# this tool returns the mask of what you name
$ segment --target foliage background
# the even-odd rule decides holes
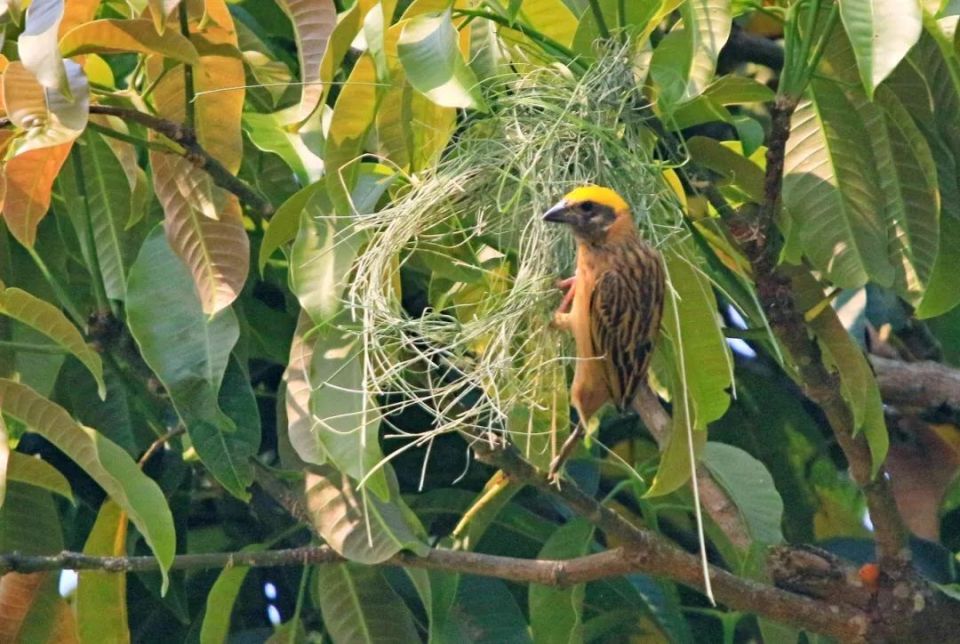
[[[956,371],[960,292],[953,274],[960,241],[960,70],[956,2],[665,0],[170,1],[8,0],[0,4],[3,127],[0,131],[0,554],[0,640],[397,641],[797,641],[804,623],[777,623],[761,610],[714,607],[690,579],[635,570],[561,588],[396,564],[402,550],[428,559],[431,549],[546,560],[580,557],[622,545],[559,498],[473,458],[471,448],[505,435],[528,461],[543,469],[570,426],[567,396],[572,346],[546,323],[559,298],[552,281],[572,267],[572,243],[537,217],[569,188],[588,181],[613,186],[630,200],[642,233],[664,253],[671,286],[651,384],[667,405],[621,417],[608,413],[567,469],[573,482],[605,506],[745,580],[771,581],[768,547],[812,543],[859,565],[875,559],[863,487],[888,471],[922,577],[956,593],[955,553],[960,551]],[[116,556],[152,555],[154,568],[121,575],[86,569],[64,601],[54,571],[21,574],[21,559],[63,551]],[[170,567],[176,555],[281,550],[323,542],[344,559],[318,566]],[[848,417],[843,434],[781,324],[795,312]],[[701,543],[690,482],[692,457],[698,462],[706,535]],[[789,119],[781,189],[775,169],[777,113]],[[771,302],[763,267],[789,280],[789,303]],[[744,239],[764,245],[759,260],[745,249]]]

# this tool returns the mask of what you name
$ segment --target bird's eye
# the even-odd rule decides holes
[[[581,204],[581,210],[587,213],[589,213],[593,211],[594,206],[593,202],[589,201],[586,201]]]

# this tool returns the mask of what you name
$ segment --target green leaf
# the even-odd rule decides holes
[[[452,22],[450,9],[440,15],[421,15],[408,20],[404,25],[397,44],[398,54],[410,84],[436,104],[447,107],[470,108],[484,111],[488,109],[479,88],[479,81],[463,59],[460,52],[457,31]]]
[[[368,644],[392,642],[419,642],[412,614],[403,601],[391,588],[378,568],[347,563],[319,566],[315,573],[315,589],[325,628],[334,644]]]
[[[447,616],[447,639],[438,642],[451,641],[470,642],[474,644],[527,644],[532,642],[527,622],[515,598],[502,580],[465,574],[461,579],[457,589],[453,608]]]
[[[15,287],[9,287],[0,291],[0,315],[5,315],[20,322],[45,335],[79,360],[93,376],[98,385],[98,393],[102,399],[106,394],[106,388],[103,378],[102,362],[98,353],[84,341],[83,337],[60,310],[51,304]]]
[[[223,309],[212,317],[205,315],[188,270],[171,249],[160,227],[156,227],[148,236],[129,273],[127,310],[128,324],[145,360],[163,384],[187,430],[201,459],[210,471],[232,494],[242,499],[248,498],[247,487],[252,481],[252,470],[248,458],[254,454],[249,448],[249,435],[221,410],[218,397],[231,352],[239,336],[238,324],[232,309]]]
[[[884,214],[888,227],[890,261],[897,269],[894,287],[900,296],[915,306],[923,299],[937,255],[939,240],[940,198],[937,181],[937,170],[929,146],[908,112],[893,92],[886,87],[878,87],[875,99],[882,112],[882,128],[870,131],[884,200]]]
[[[870,137],[853,103],[846,97],[838,84],[823,78],[812,82],[812,97],[803,101],[794,115],[787,145],[783,186],[783,202],[804,253],[814,266],[839,287],[857,288],[872,280],[881,285],[891,285],[896,274],[888,259],[886,223],[883,219],[883,208],[878,198],[881,192],[873,160],[864,161],[864,154],[871,149]]]
[[[700,136],[695,136],[686,140],[687,148],[693,160],[707,168],[720,174],[723,180],[719,185],[730,184],[738,188],[752,201],[759,204],[763,202],[764,196],[764,172],[752,161],[739,154],[733,149],[714,139]]]
[[[285,244],[294,240],[298,231],[302,212],[304,211],[314,194],[326,188],[321,180],[299,190],[287,199],[276,211],[269,221],[260,246],[258,261],[258,268],[262,275],[267,262],[276,250]]]
[[[260,150],[277,154],[296,175],[301,185],[306,185],[319,180],[323,173],[323,161],[308,148],[299,133],[291,132],[287,126],[290,119],[289,109],[267,114],[244,112],[242,123],[243,129],[254,145]],[[271,218],[272,225],[277,215]]]
[[[722,105],[734,105],[747,104],[759,102],[764,103],[774,99],[775,93],[767,86],[751,78],[735,75],[725,75],[711,82],[703,91],[703,95]]]
[[[2,414],[0,414],[0,509],[2,509],[6,494],[7,484],[8,480],[11,480],[10,472],[12,461],[7,429],[3,419]]]
[[[862,351],[843,326],[832,307],[823,305],[823,291],[810,274],[797,271],[793,279],[797,307],[809,316],[810,311],[818,307],[819,313],[808,321],[808,325],[816,337],[826,365],[840,374],[842,394],[852,413],[855,432],[862,430],[869,445],[873,462],[873,474],[877,472],[886,457],[889,444],[889,438],[883,414],[883,406],[878,386],[871,367]]]
[[[305,311],[318,323],[331,320],[342,307],[341,297],[347,284],[347,276],[365,235],[353,225],[351,216],[335,214],[333,205],[326,190],[317,190],[311,194],[299,217],[299,230],[291,251],[289,277],[291,290],[297,297]]]
[[[168,584],[167,572],[174,556],[176,544],[172,517],[161,489],[143,473],[129,455],[120,447],[94,430],[82,427],[72,419],[66,410],[52,402],[43,398],[29,388],[11,381],[0,379],[0,411],[22,423],[51,442],[82,468],[127,514],[143,536],[161,565],[164,593]]]
[[[922,12],[917,0],[838,0],[841,18],[853,48],[863,86],[868,96],[872,98],[877,87],[894,69],[918,40],[922,30]]]
[[[61,55],[66,58],[89,53],[118,53],[133,52],[147,55],[155,54],[192,65],[198,63],[198,54],[192,43],[177,31],[171,29],[158,33],[149,19],[102,19],[81,24],[67,32],[60,41]]]
[[[366,564],[382,563],[405,548],[422,555],[428,548],[417,533],[422,531],[409,509],[397,495],[393,494],[390,501],[382,501],[374,495],[368,494],[365,488],[359,488],[348,478],[329,466],[310,466],[306,476],[306,505],[312,524],[327,544],[347,559]]]
[[[575,642],[582,641],[583,603],[586,585],[581,583],[565,588],[556,588],[535,584],[529,586],[530,625],[534,641],[551,642]],[[587,554],[593,539],[594,527],[583,518],[576,518],[558,528],[551,536],[538,554],[538,559],[569,559]]]
[[[71,486],[67,478],[51,465],[39,458],[13,451],[9,453],[9,460],[7,464],[6,477],[7,481],[14,481],[27,484],[58,494],[72,503],[74,502]]]
[[[679,380],[671,392],[676,399],[681,388],[689,396],[691,421],[696,429],[705,429],[707,424],[721,417],[729,407],[730,397],[728,390],[733,385],[733,362],[722,329],[724,325],[719,315],[715,296],[710,282],[696,262],[694,252],[685,246],[678,246],[663,252],[668,282],[663,319],[661,325],[661,341],[669,344]]]
[[[684,98],[692,98],[701,94],[714,78],[719,53],[729,37],[732,22],[730,4],[730,0],[689,0],[679,8],[684,22],[684,30],[689,39],[690,51],[690,67]]]
[[[103,641],[130,642],[127,612],[127,581],[125,575],[95,570],[84,570],[79,573],[76,600],[76,614],[81,641],[94,643]],[[84,554],[96,556],[125,556],[125,538],[127,530],[127,517],[118,504],[108,499],[102,504],[93,527],[88,536],[83,549]]]
[[[737,447],[717,442],[708,442],[704,447],[702,462],[710,471],[714,479],[725,491],[738,510],[748,530],[753,543],[767,545],[782,543],[784,539],[781,529],[783,514],[783,502],[774,484],[773,479],[762,462]]]
[[[250,570],[250,566],[228,566],[221,571],[207,595],[205,610],[199,638],[201,644],[218,644],[228,641],[230,633],[230,627],[232,612],[242,585]],[[253,544],[242,549],[241,552],[256,552],[265,550],[264,544]]]

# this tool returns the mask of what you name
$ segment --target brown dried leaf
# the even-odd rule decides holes
[[[175,155],[152,151],[149,156],[154,177],[154,188],[165,214],[164,228],[171,247],[190,269],[205,312],[211,315],[230,305],[241,292],[249,267],[249,242],[243,226],[239,203],[236,197],[215,186],[207,175],[196,169],[188,160]]]
[[[336,7],[332,0],[281,0],[280,5],[293,24],[301,73],[302,89],[297,121],[301,121],[307,118],[315,109],[323,93],[320,70],[321,64],[329,37],[337,23]]]

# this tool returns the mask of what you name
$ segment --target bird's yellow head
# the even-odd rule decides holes
[[[594,242],[603,240],[634,229],[629,207],[626,201],[612,189],[593,185],[586,185],[575,189],[565,195],[561,201],[547,211],[543,217],[544,221],[569,225],[578,239]]]

